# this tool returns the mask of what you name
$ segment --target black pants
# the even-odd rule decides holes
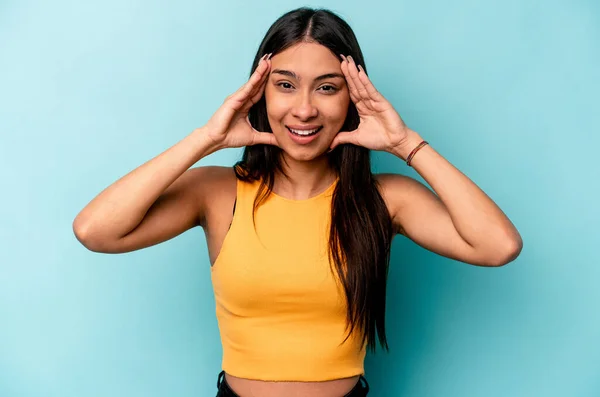
[[[218,376],[217,386],[218,390],[216,397],[241,397],[233,391],[228,384],[225,378],[225,371],[221,371]],[[369,391],[369,386],[367,380],[361,375],[358,382],[352,390],[343,397],[366,397]]]

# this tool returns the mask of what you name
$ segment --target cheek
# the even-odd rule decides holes
[[[347,116],[348,110],[349,101],[343,97],[333,99],[322,104],[321,111],[322,114],[328,122],[335,125],[339,128],[342,126]]]
[[[275,93],[270,93],[268,89],[265,93],[265,100],[267,113],[268,117],[271,122],[276,122],[281,120],[286,114],[289,110],[289,107],[284,98],[283,98]]]

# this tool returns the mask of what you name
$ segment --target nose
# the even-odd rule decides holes
[[[312,101],[312,97],[310,92],[306,93],[300,93],[297,95],[296,102],[292,110],[291,114],[301,120],[307,120],[318,116],[318,111],[317,107],[313,105]]]

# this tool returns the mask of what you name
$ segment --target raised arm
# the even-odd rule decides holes
[[[203,222],[212,182],[224,174],[216,167],[201,167],[188,169],[195,163],[212,152],[223,148],[262,144],[277,144],[273,134],[256,131],[247,119],[248,111],[262,96],[270,67],[269,59],[262,59],[246,84],[226,99],[204,127],[197,129],[176,144],[157,156],[133,170],[106,188],[84,207],[73,222],[73,229],[77,239],[86,247],[95,252],[118,253],[132,251],[165,241]]]
[[[391,174],[377,176],[383,188],[383,194],[396,230],[422,246],[441,255],[479,266],[501,266],[514,260],[521,251],[523,243],[520,234],[510,220],[484,191],[429,145],[424,145],[410,164],[434,190],[429,190],[425,185],[409,177]],[[411,152],[424,140],[416,132],[408,128],[398,113],[374,86],[361,65],[357,66],[352,58],[342,56],[341,68],[348,84],[351,98],[355,104],[361,122],[355,130],[340,132],[332,143],[331,148],[346,143],[363,146],[369,149],[386,151],[406,161]]]
[[[203,219],[207,183],[212,167],[187,168],[216,149],[208,140],[204,130],[200,129],[195,131],[169,149],[130,172],[106,188],[84,207],[73,222],[73,229],[77,238],[84,246],[93,251],[108,253],[120,253],[140,249],[169,239],[199,224]]]

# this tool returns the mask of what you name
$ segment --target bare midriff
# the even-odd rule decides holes
[[[251,397],[255,396],[268,397],[279,397],[283,396],[292,397],[304,397],[308,396],[315,397],[343,397],[354,388],[359,380],[359,375],[348,378],[317,382],[276,382],[256,380],[235,377],[226,373],[225,379],[233,391],[241,397]]]

